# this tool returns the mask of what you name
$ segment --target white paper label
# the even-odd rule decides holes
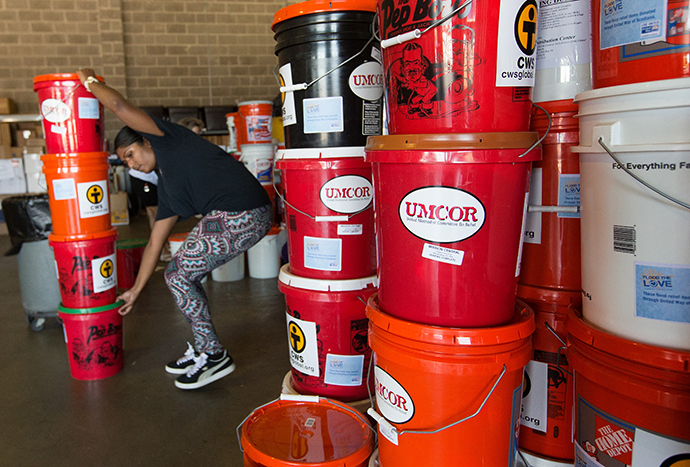
[[[541,432],[547,433],[548,386],[548,364],[535,361],[530,361],[525,368],[524,379],[524,386],[520,422],[522,426],[529,427]]]
[[[55,134],[66,135],[67,131],[68,130],[64,127],[57,125],[51,125],[50,128],[50,132]]]
[[[499,16],[496,87],[530,87],[534,86],[536,59],[537,31],[538,7],[535,0],[501,0]]]
[[[339,224],[337,228],[337,235],[362,235],[363,231],[363,224]]]
[[[352,92],[361,99],[369,101],[375,101],[381,98],[383,94],[383,70],[381,64],[376,61],[370,61],[362,64],[353,70],[349,78],[349,86]]]
[[[45,99],[41,104],[41,113],[46,121],[53,123],[60,123],[69,119],[72,114],[70,107],[66,104],[59,100],[50,98],[51,99]]]
[[[109,208],[107,182],[105,179],[101,181],[87,182],[77,184],[77,189],[80,214],[80,218],[90,218],[109,214]]]
[[[526,218],[524,234],[524,242],[532,244],[541,244],[542,222],[542,213],[538,212],[528,212]],[[542,176],[543,168],[533,168],[530,183],[529,206],[542,206]]]
[[[318,343],[317,338],[316,323],[298,319],[286,314],[287,320],[288,337],[291,366],[298,371],[307,375],[318,377],[319,375]]]
[[[342,386],[361,386],[362,380],[364,361],[364,355],[345,355],[327,354],[324,381],[327,384]]]
[[[83,119],[99,119],[99,104],[97,99],[80,97],[78,100],[78,118]]]
[[[341,132],[344,131],[343,99],[340,95],[336,97],[303,99],[303,113],[304,119],[303,126],[305,134]]]
[[[319,192],[320,199],[324,206],[335,212],[343,214],[352,214],[360,212],[366,208],[371,204],[373,197],[373,186],[370,180],[362,176],[356,175],[343,175],[331,179],[323,184]]]
[[[306,268],[327,271],[340,271],[342,267],[342,239],[322,238],[305,236],[303,240],[304,242],[304,267]]]
[[[282,111],[283,125],[284,127],[298,123],[297,122],[297,117],[295,109],[294,92],[290,91],[281,95],[282,99]],[[287,63],[279,69],[279,78],[282,86],[291,86],[293,83],[292,79],[291,64]]]
[[[405,423],[411,420],[414,416],[415,406],[411,397],[398,381],[380,367],[376,366],[374,371],[375,377],[375,391],[377,407],[382,415],[389,421],[393,423]]]
[[[93,283],[93,289],[94,293],[100,293],[110,289],[116,286],[116,281],[117,277],[116,270],[116,253],[102,258],[96,258],[91,260]]]
[[[544,1],[540,3],[539,12],[538,44],[536,65],[538,70],[568,66],[572,66],[590,63],[590,0],[569,0],[567,1]]]
[[[56,201],[62,200],[74,199],[78,197],[77,196],[76,185],[74,179],[56,179],[52,181],[53,191],[53,196]]]
[[[422,255],[424,258],[443,263],[461,266],[462,264],[464,256],[464,251],[447,248],[436,245],[425,243],[423,248]]]

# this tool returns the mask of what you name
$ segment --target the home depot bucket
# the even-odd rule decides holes
[[[276,167],[280,169],[288,231],[289,256],[292,272],[299,276],[318,279],[353,279],[376,274],[376,260],[374,230],[374,216],[372,208],[373,192],[370,163],[365,162],[363,148],[339,148],[305,149],[278,151]]]
[[[60,305],[58,314],[63,324],[71,375],[77,380],[94,380],[106,378],[115,375],[123,369],[124,361],[123,330],[123,318],[118,311],[125,302],[120,301],[103,306],[90,308],[70,308]]]
[[[51,74],[36,76],[33,81],[34,90],[38,94],[40,114],[42,118],[43,132],[46,143],[46,149],[49,154],[77,152],[95,152],[104,150],[104,134],[105,134],[103,105],[82,85],[77,74],[73,73]],[[99,81],[104,81],[103,77],[98,77]]]
[[[532,339],[534,354],[532,361],[526,366],[521,416],[521,426],[519,442],[520,448],[550,459],[572,462],[574,449],[572,439],[573,382],[565,351],[566,334],[565,323],[568,310],[572,308],[579,310],[581,306],[581,291],[567,291],[526,286],[521,284],[518,288],[518,299],[523,301],[534,310],[535,315],[536,329]]]
[[[281,264],[278,243],[278,237],[282,228],[274,225],[265,237],[247,250],[247,260],[250,277],[261,279],[273,278],[278,277]]]
[[[294,387],[300,394],[311,394],[330,397],[345,401],[356,401],[368,397],[367,376],[370,360],[370,351],[367,339],[367,320],[365,306],[366,300],[376,291],[376,278],[373,276],[349,280],[323,280],[300,277],[290,271],[289,265],[283,265],[279,278],[279,290],[285,295],[287,312],[288,337]]]
[[[519,283],[540,287],[580,291],[581,287],[580,254],[580,192],[579,155],[570,151],[571,147],[577,145],[579,140],[579,125],[575,114],[578,106],[570,100],[539,103],[549,114],[534,110],[531,128],[542,136],[546,133],[551,118],[551,128],[542,143],[542,160],[534,162],[531,176],[529,206],[525,226],[521,272]]]
[[[519,302],[515,304],[513,317],[506,325],[488,328],[453,328],[422,325],[396,318],[380,309],[374,295],[368,301],[369,339],[374,358],[375,393],[378,413],[368,411],[379,423],[379,457],[382,466],[410,467],[427,466],[446,467],[462,465],[470,467],[489,466],[515,466],[522,390],[523,371],[532,356],[531,335],[535,328],[533,311]]]
[[[651,3],[643,2],[617,2],[601,0],[593,0],[592,5],[592,76],[594,89],[642,82],[690,77],[690,30],[688,26],[689,6],[688,0],[662,0]]]
[[[239,125],[238,130],[242,133],[241,144],[257,144],[272,143],[272,121],[273,105],[271,101],[264,101],[259,100],[255,101],[251,101],[239,102],[238,107]]]
[[[272,27],[276,43],[275,52],[278,57],[282,100],[285,145],[287,149],[322,147],[364,146],[367,136],[381,134],[383,107],[383,74],[379,44],[372,31],[372,26],[376,4],[375,0],[310,0],[285,7],[274,15]]]
[[[374,447],[374,431],[362,414],[342,404],[322,398],[297,396],[292,397],[284,395],[281,399],[257,408],[241,425],[241,436],[238,434],[244,455],[244,467],[366,467]]]
[[[94,308],[112,304],[115,300],[117,295],[116,248],[117,230],[113,228],[107,231],[76,237],[61,236],[53,234],[49,235],[49,243],[53,250],[57,267],[62,304],[68,308]]]
[[[430,2],[409,2],[405,0],[378,0],[378,22],[381,40],[386,83],[386,99],[389,134],[415,134],[490,132],[523,132],[529,130],[532,88],[534,82],[537,36],[537,2],[504,1],[492,0],[469,2],[446,0]]]
[[[575,465],[585,467],[621,465],[633,467],[683,467],[690,462],[690,363],[690,352],[670,350],[620,338],[585,323],[575,312],[571,312],[566,323],[568,331],[568,360],[574,372],[575,388]]]
[[[690,350],[690,241],[690,161],[690,78],[603,88],[578,94],[581,145],[570,149],[580,154],[582,219],[581,238],[583,313],[585,320],[613,334],[629,339],[653,345]],[[652,188],[686,205],[681,205],[664,197]],[[602,144],[608,148],[620,163],[607,153]],[[641,180],[634,179],[624,168]]]
[[[271,143],[263,144],[242,144],[240,160],[245,166],[257,179],[263,185],[271,185],[273,182],[273,167],[275,155],[275,146]]]
[[[117,288],[128,289],[134,286],[135,281],[140,267],[144,250],[148,242],[148,239],[121,239],[116,241]]]
[[[511,321],[516,294],[531,164],[541,156],[540,148],[529,150],[537,141],[537,133],[482,133],[476,134],[402,135],[371,137],[366,148],[366,159],[372,163],[377,237],[379,299],[383,310],[396,317],[414,322],[444,326],[478,327],[499,325]]]
[[[109,206],[108,173],[107,152],[84,152],[82,153],[48,154],[41,156],[43,166],[42,170],[46,178],[54,234],[66,236],[92,234],[109,230],[111,226],[111,219]]]

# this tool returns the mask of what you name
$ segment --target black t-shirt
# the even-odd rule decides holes
[[[158,189],[158,208],[157,219],[163,219],[176,215],[184,219],[199,214],[205,215],[214,210],[233,212],[240,212],[261,207],[271,203],[266,191],[253,174],[240,162],[217,146],[183,126],[151,117],[165,136],[158,136],[141,132],[139,133],[150,142],[156,158],[157,165],[156,170],[159,176]]]

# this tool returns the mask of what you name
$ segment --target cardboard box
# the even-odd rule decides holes
[[[10,123],[0,123],[0,146],[11,146],[13,145],[11,125]]]
[[[26,179],[23,166],[23,157],[16,157],[18,158],[4,159],[0,159],[0,194],[20,194],[27,193]]]
[[[0,114],[2,115],[13,114],[17,113],[17,107],[15,102],[11,99],[2,97],[0,100]]]
[[[23,148],[7,146],[0,146],[0,159],[8,159],[22,157],[24,151]]]
[[[120,225],[129,225],[129,216],[128,197],[126,192],[116,192],[110,194],[110,202],[111,224],[115,226]]]

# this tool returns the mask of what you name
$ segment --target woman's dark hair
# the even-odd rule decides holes
[[[128,146],[135,143],[142,145],[144,144],[144,138],[138,133],[127,126],[124,126],[118,133],[114,141],[114,148],[115,152],[118,148]]]

